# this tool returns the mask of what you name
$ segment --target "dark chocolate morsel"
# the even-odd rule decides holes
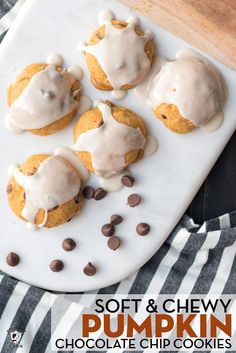
[[[93,187],[89,186],[86,186],[83,190],[83,195],[85,199],[92,199],[94,196],[94,191]]]
[[[64,263],[60,260],[58,259],[53,260],[50,264],[50,269],[54,272],[58,272],[62,271],[64,267]]]
[[[84,267],[83,271],[85,275],[90,276],[92,276],[96,274],[96,269],[94,265],[90,262],[88,262],[88,264]]]
[[[107,193],[103,188],[99,188],[95,190],[94,195],[94,199],[96,200],[100,200],[104,198],[107,194]]]
[[[148,234],[150,230],[150,225],[146,223],[139,223],[136,228],[136,230],[139,235],[144,236]]]
[[[102,234],[107,237],[108,237],[112,236],[115,232],[115,228],[113,224],[108,224],[110,223],[103,225],[101,229]]]
[[[161,113],[161,117],[164,119],[167,119],[166,115],[162,114]]]
[[[136,194],[131,194],[128,198],[127,200],[128,204],[130,207],[134,207],[138,205],[141,201],[141,199],[140,195]]]
[[[115,236],[113,236],[109,238],[107,242],[107,244],[110,249],[115,251],[116,250],[120,247],[121,242],[119,237]]]
[[[134,184],[134,178],[132,176],[128,175],[124,175],[123,177],[122,175],[121,181],[124,186],[128,187],[132,187]]]
[[[69,238],[67,238],[63,240],[62,245],[63,249],[66,251],[71,251],[76,247],[76,243],[73,239]]]
[[[15,253],[11,252],[7,255],[6,260],[6,261],[8,265],[13,267],[18,265],[20,261],[20,257]]]
[[[123,217],[117,214],[113,214],[115,215],[112,215],[110,219],[110,223],[113,225],[117,225],[121,223],[123,221]]]

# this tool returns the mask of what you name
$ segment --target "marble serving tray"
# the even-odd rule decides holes
[[[50,230],[44,229],[34,232],[26,228],[26,224],[15,216],[8,206],[5,188],[9,177],[7,173],[8,167],[11,163],[21,163],[32,154],[53,152],[59,146],[72,146],[72,131],[75,120],[63,131],[47,137],[41,137],[26,133],[19,135],[12,135],[4,128],[4,120],[8,110],[6,99],[6,88],[25,65],[35,62],[45,62],[47,55],[54,51],[64,56],[66,66],[77,64],[83,66],[85,75],[82,81],[84,93],[95,99],[111,99],[110,93],[101,92],[95,89],[90,82],[83,55],[76,50],[77,43],[86,40],[97,26],[97,16],[99,11],[105,8],[113,10],[118,18],[124,20],[133,14],[129,8],[119,2],[111,0],[27,0],[22,10],[0,47],[0,90],[1,102],[0,107],[1,119],[0,136],[1,152],[0,156],[1,170],[0,207],[1,211],[0,224],[0,268],[8,274],[28,283],[52,290],[75,292],[100,288],[124,279],[142,266],[159,248],[183,214],[235,129],[236,125],[236,118],[234,93],[236,89],[236,73],[223,65],[213,61],[222,72],[228,85],[229,97],[224,109],[225,119],[223,125],[214,133],[206,133],[199,129],[186,135],[175,134],[166,129],[153,115],[132,90],[120,104],[134,110],[144,118],[149,129],[159,142],[159,148],[156,154],[134,165],[131,169],[136,181],[133,190],[126,188],[116,193],[111,193],[101,201],[88,201],[80,215],[62,226]],[[145,19],[140,17],[142,27],[154,33],[156,52],[169,58],[174,58],[177,50],[191,47],[185,42]],[[101,235],[100,227],[109,220],[112,213],[118,213],[124,217],[124,222],[116,228],[123,245],[116,251],[112,251],[106,246],[107,238]],[[137,207],[132,209],[125,204],[128,196],[132,192],[139,193],[144,201]],[[19,253],[21,260],[20,264],[13,268],[6,265],[5,256],[12,251]],[[65,237],[73,237],[78,245],[74,251],[66,253],[60,245]],[[151,226],[151,232],[145,237],[138,236],[135,231],[138,222],[148,222]],[[62,272],[54,273],[49,269],[49,263],[56,258],[63,260],[66,266]],[[90,260],[97,268],[97,274],[91,278],[83,275],[83,268]],[[88,183],[98,187],[97,179],[93,176]]]

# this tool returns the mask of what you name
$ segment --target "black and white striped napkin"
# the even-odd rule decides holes
[[[195,223],[185,215],[167,240],[154,256],[137,272],[120,283],[89,293],[98,294],[154,294],[232,294],[236,294],[236,212],[205,222],[200,228]],[[0,274],[0,353],[38,353],[51,352],[50,341],[53,333],[50,327],[52,306],[56,304],[60,299],[57,295],[23,283],[4,274]],[[0,40],[3,38],[25,0],[0,0]],[[9,332],[14,331],[25,332],[21,341],[22,347],[12,346],[12,341]],[[68,306],[64,307],[65,315],[70,308],[70,301]],[[73,322],[68,322],[68,329],[73,327]]]

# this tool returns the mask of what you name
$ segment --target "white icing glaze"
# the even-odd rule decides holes
[[[17,166],[14,165],[9,168],[10,173],[13,175],[17,183],[24,188],[25,194],[25,205],[21,213],[23,217],[31,223],[35,225],[35,218],[39,210],[42,209],[45,211],[44,221],[37,227],[43,227],[47,221],[47,212],[55,207],[63,204],[74,198],[79,193],[81,184],[80,178],[78,173],[72,165],[65,159],[59,156],[51,156],[41,163],[35,174],[31,176],[27,176],[22,173]]]
[[[122,173],[125,168],[125,154],[132,150],[144,148],[146,144],[146,140],[141,131],[121,123],[120,123],[114,119],[111,113],[111,109],[107,104],[101,103],[98,107],[103,116],[103,125],[97,128],[89,130],[79,136],[75,144],[74,149],[78,151],[87,151],[91,154],[93,167],[97,175],[107,178]]]
[[[75,48],[79,51],[84,51],[85,46],[86,48],[87,43],[84,41],[82,41],[77,44],[77,48]]]
[[[125,98],[127,94],[127,90],[123,90],[119,89],[121,90],[113,90],[111,94],[113,98],[117,100],[121,100]]]
[[[223,79],[218,71],[212,64],[196,54],[190,56],[189,51],[181,51],[175,61],[166,62],[159,73],[152,79],[152,83],[150,91],[150,99],[152,103],[152,107],[155,108],[164,103],[173,104],[177,106],[182,116],[190,121],[196,126],[201,126],[211,119],[222,107],[225,97],[225,89]]]
[[[135,25],[138,25],[139,21],[139,19],[135,16],[130,16],[127,20],[128,23],[131,23]]]
[[[166,61],[167,60],[163,57],[161,56],[157,56],[155,57],[154,57],[151,69],[145,80],[135,88],[135,92],[138,96],[140,98],[145,101],[145,103],[151,107],[152,105],[151,101],[150,100],[150,93],[152,82],[153,77],[160,71],[162,66]]]
[[[86,181],[89,179],[90,174],[88,170],[84,164],[82,162],[76,155],[69,147],[60,147],[55,150],[54,155],[59,156],[60,156],[69,162],[77,171],[80,177],[81,181],[85,182]]]
[[[76,65],[73,65],[69,67],[67,71],[75,77],[75,79],[79,81],[82,80],[83,76],[83,70],[80,66]]]
[[[52,53],[48,55],[46,61],[49,65],[50,64],[61,66],[63,65],[64,60],[62,56],[56,53]]]
[[[5,123],[5,128],[10,132],[15,134],[19,134],[23,132],[24,130],[20,128],[15,125],[13,120],[11,118],[10,114],[8,114],[5,119],[4,125]]]
[[[213,118],[201,127],[203,131],[208,132],[213,132],[219,128],[222,124],[224,119],[224,116],[222,111],[218,111]]]
[[[121,179],[123,175],[129,175],[129,174],[126,170],[125,172],[121,174],[115,175],[109,178],[104,178],[100,177],[99,179],[100,183],[100,186],[104,189],[109,192],[113,192],[118,191],[122,189],[124,185],[122,184]]]
[[[14,126],[21,130],[38,129],[46,126],[63,117],[77,108],[79,103],[71,94],[71,87],[75,81],[75,78],[69,73],[65,71],[57,72],[54,65],[49,65],[48,67],[34,75],[23,92],[15,101],[11,107],[7,120],[7,126]]]
[[[135,26],[137,21],[132,18],[128,20],[128,24],[127,28],[119,29],[113,26],[111,21],[106,22],[105,27],[105,36],[98,44],[86,46],[82,49],[87,53],[89,53],[95,56],[100,64],[108,79],[114,89],[120,89],[123,85],[128,84],[136,85],[143,81],[150,69],[151,64],[144,50],[146,44],[150,38],[150,34],[145,34],[142,36],[138,36],[135,31]]]
[[[79,115],[81,115],[85,112],[87,111],[92,107],[93,103],[93,102],[90,97],[84,95],[80,97],[80,104],[77,112],[78,112]]]
[[[115,17],[113,12],[109,10],[105,9],[103,10],[101,10],[98,15],[98,23],[101,25],[105,24],[105,23],[114,19]]]
[[[146,157],[150,156],[156,152],[158,148],[158,143],[157,141],[153,136],[149,135],[147,137],[147,141],[144,151],[144,155],[142,156]]]
[[[93,106],[92,104],[93,108],[94,108],[98,106],[101,102],[102,101],[98,99],[94,99],[96,100],[93,100]]]

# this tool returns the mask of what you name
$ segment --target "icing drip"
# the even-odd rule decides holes
[[[157,141],[153,136],[149,135],[147,137],[147,141],[144,151],[143,158],[148,157],[152,155],[157,151],[158,147],[158,143]]]
[[[99,178],[100,184],[101,187],[107,191],[110,192],[118,191],[122,189],[124,185],[123,185],[121,180],[123,175],[129,175],[129,173],[127,170],[122,173],[122,174],[115,175],[109,178],[105,178],[101,177]]]
[[[82,80],[83,76],[83,70],[80,66],[74,65],[73,65],[69,67],[67,71],[75,77],[78,81]]]
[[[121,100],[125,98],[127,94],[127,90],[113,90],[111,94],[113,98],[117,100]]]
[[[115,90],[120,89],[123,85],[128,84],[136,85],[144,80],[150,69],[151,64],[144,50],[146,44],[150,38],[150,34],[145,34],[142,36],[138,36],[135,31],[136,22],[132,20],[129,22],[127,27],[123,29],[119,29],[113,26],[111,21],[105,22],[105,36],[98,44],[81,47],[85,52],[94,55],[97,59],[111,84]]]
[[[22,211],[22,216],[32,224],[35,225],[35,218],[39,210],[42,209],[45,211],[44,221],[37,227],[41,227],[45,225],[47,221],[47,212],[55,207],[63,204],[71,200],[79,193],[81,184],[79,175],[72,165],[66,160],[59,156],[51,156],[41,163],[35,174],[31,176],[27,176],[22,173],[17,166],[10,166],[9,171],[13,176],[18,184],[24,188],[25,192],[25,205]],[[34,226],[28,225],[32,227]]]
[[[222,124],[224,119],[224,116],[222,111],[218,111],[215,116],[209,121],[201,127],[204,132],[213,132],[219,128]]]
[[[7,120],[7,126],[14,127],[21,130],[38,129],[42,128],[60,119],[77,108],[79,103],[71,94],[71,88],[76,79],[69,73],[65,71],[59,72],[55,71],[55,65],[49,65],[47,68],[39,72],[33,76],[28,85],[20,96],[15,101],[11,107]]]
[[[86,151],[91,154],[93,167],[97,175],[107,178],[121,173],[125,168],[125,154],[133,150],[145,148],[146,140],[140,129],[136,129],[119,122],[114,119],[111,113],[111,108],[106,104],[100,103],[98,107],[103,116],[103,125],[97,128],[89,130],[79,136],[74,147],[75,151]]]
[[[225,89],[223,80],[220,74],[212,64],[195,54],[191,56],[187,50],[187,54],[182,53],[175,61],[167,62],[164,64],[161,70],[152,80],[150,92],[150,98],[153,108],[158,107],[161,103],[173,104],[178,107],[182,116],[191,121],[196,127],[201,126],[209,121],[222,107],[225,97]]]
[[[53,53],[49,55],[48,56],[46,60],[47,63],[50,64],[61,66],[63,65],[64,60],[62,56],[56,53]]]
[[[101,26],[102,25],[109,21],[113,20],[115,17],[113,12],[109,10],[105,9],[105,10],[100,11],[98,15],[98,22]]]

